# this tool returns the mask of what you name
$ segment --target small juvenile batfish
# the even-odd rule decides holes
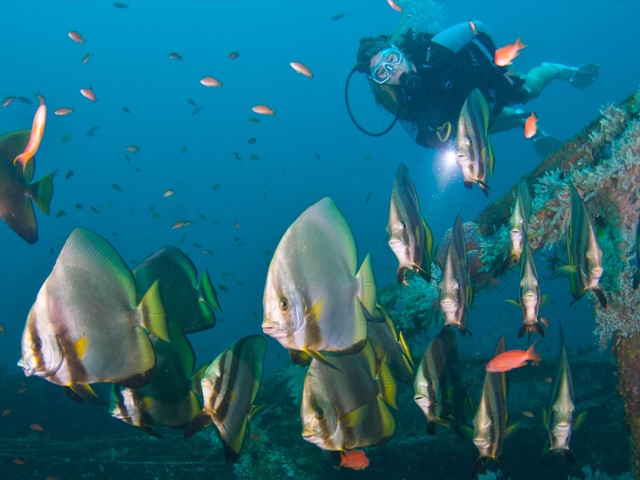
[[[183,332],[189,334],[205,330],[213,327],[216,321],[215,312],[221,310],[215,289],[206,270],[198,281],[197,266],[176,246],[167,246],[158,250],[139,263],[133,271],[134,278],[140,292],[144,292],[157,281],[165,309],[168,321],[179,325]]]
[[[79,91],[84,97],[91,101],[95,103],[97,100],[97,98],[95,94],[92,89],[93,88],[83,88]]]
[[[487,168],[492,175],[495,160],[488,133],[490,112],[488,104],[480,90],[474,89],[466,99],[460,113],[456,141],[457,151],[456,160],[462,172],[465,186],[470,189],[474,182],[481,188],[484,194],[488,197]]]
[[[86,42],[85,41],[82,35],[77,31],[70,31],[69,33],[68,31],[68,36],[75,42],[80,43],[78,44],[83,44]]]
[[[55,115],[60,116],[64,116],[69,114],[73,112],[73,108],[67,107],[59,107],[61,108],[57,108],[54,112]]]
[[[37,242],[38,238],[37,224],[32,201],[34,201],[38,207],[45,215],[49,215],[50,204],[53,193],[53,174],[49,174],[29,185],[35,171],[35,161],[33,157],[27,164],[28,168],[25,172],[22,164],[14,165],[14,159],[25,151],[31,136],[31,131],[25,130],[24,131],[10,132],[0,136],[0,217],[22,238],[30,244]]]
[[[461,217],[458,214],[453,228],[444,268],[439,286],[440,296],[440,304],[445,316],[445,325],[452,325],[457,327],[464,336],[467,330],[467,314],[473,304],[473,290],[470,277],[470,269],[467,259],[466,244]]]
[[[22,338],[22,357],[18,364],[27,376],[36,375],[56,384],[66,386],[83,397],[87,390],[84,386],[98,382],[116,383],[133,388],[139,388],[147,382],[156,364],[154,348],[145,329],[164,340],[169,340],[164,310],[157,282],[149,289],[138,305],[135,281],[131,272],[116,250],[103,238],[90,230],[79,227],[72,231],[64,245],[50,274],[43,284],[29,313]]]
[[[367,336],[367,323],[363,309],[370,313],[375,309],[375,284],[368,255],[359,270],[356,274],[357,260],[356,243],[348,223],[331,198],[325,197],[305,210],[285,232],[277,247],[269,266],[263,300],[264,318],[262,324],[263,331],[280,342],[285,348],[304,351],[317,357],[320,351],[347,352],[359,351],[365,344]]]
[[[561,324],[560,323],[561,340],[560,353],[552,391],[550,398],[550,403],[548,411],[544,411],[544,416],[549,438],[542,460],[548,463],[553,455],[560,454],[571,464],[576,463],[569,445],[572,431],[580,425],[584,419],[586,412],[583,412],[574,418],[575,409],[573,387],[571,373]]]
[[[455,331],[453,327],[445,325],[433,339],[425,351],[416,373],[414,384],[414,400],[424,413],[427,420],[427,433],[433,436],[436,432],[436,424],[442,425],[460,433],[460,428],[467,424],[467,407],[470,403],[463,378],[463,361],[460,355]]]
[[[238,340],[225,350],[208,366],[201,381],[204,406],[185,430],[185,439],[214,422],[224,442],[226,460],[235,460],[239,454],[245,438],[250,418],[260,408],[253,405],[262,381],[263,366],[267,345],[265,338],[259,335],[251,335]]]
[[[569,274],[571,292],[574,299],[572,303],[578,300],[586,291],[592,291],[596,296],[602,307],[606,307],[607,303],[606,294],[599,288],[599,282],[603,273],[602,258],[602,251],[599,246],[594,229],[583,201],[572,182],[568,182],[571,195],[571,221],[566,240],[567,244],[569,264],[559,269]]]
[[[526,351],[518,349],[503,352],[497,355],[489,361],[486,367],[486,372],[504,372],[527,365],[527,361],[539,362],[541,360],[540,355],[534,351],[535,341]]]
[[[110,412],[113,417],[120,419],[156,437],[161,437],[153,426],[160,425],[176,428],[184,427],[202,410],[193,388],[193,380],[195,357],[193,349],[187,338],[178,325],[170,323],[170,343],[155,337],[151,337],[156,354],[158,367],[154,372],[148,384],[137,390],[114,384],[111,393]]]
[[[393,186],[389,210],[387,229],[389,236],[389,245],[397,258],[399,263],[396,278],[398,283],[404,283],[406,270],[411,270],[418,273],[428,281],[431,281],[431,262],[433,239],[431,230],[424,219],[420,214],[419,201],[415,187],[410,177],[408,169],[404,164],[400,164],[396,174]]]
[[[259,114],[275,116],[275,111],[269,107],[265,105],[257,105],[253,107],[252,106],[252,111]]]
[[[480,401],[473,420],[473,441],[479,452],[479,457],[474,466],[472,475],[475,479],[481,467],[490,459],[497,461],[501,454],[504,438],[512,431],[514,427],[507,427],[508,415],[506,403],[508,390],[506,374],[486,372]],[[506,344],[504,336],[499,339],[494,352],[494,357],[505,352]]]
[[[326,363],[313,359],[307,371],[303,387],[301,414],[303,428],[302,435],[305,440],[325,450],[342,452],[358,448],[385,444],[392,436],[395,431],[395,421],[389,410],[388,404],[396,408],[396,386],[390,371],[384,362],[377,368],[372,346],[368,343],[360,352],[348,355],[327,354],[328,358],[335,368],[330,367]]]
[[[510,220],[511,260],[518,261],[522,253],[523,245],[525,243],[527,235],[527,227],[530,215],[531,201],[527,183],[524,178],[519,185],[513,210]]]
[[[518,333],[520,339],[525,333],[536,333],[544,337],[545,332],[538,318],[539,308],[542,302],[541,299],[540,290],[537,277],[537,273],[531,252],[528,240],[525,240],[523,253],[520,259],[520,268],[521,272],[520,279],[520,296],[518,301],[509,301],[521,307],[523,318],[523,323]]]
[[[34,170],[33,166],[27,166],[37,151],[39,147],[44,131],[46,120],[46,105],[42,104],[38,108],[34,116],[32,127],[28,143],[23,152],[16,156],[14,160],[14,164],[20,164],[22,168],[26,180],[30,181],[33,177]]]
[[[222,82],[221,82],[217,79],[211,76],[204,76],[200,81],[201,84],[207,87],[218,87],[222,88]]]
[[[364,451],[365,450],[348,450],[348,451],[340,453],[340,464],[339,468],[347,468],[355,470],[362,470],[368,467],[370,463],[369,459]]]
[[[525,121],[524,128],[524,136],[528,139],[533,137],[537,132],[537,125],[538,119],[533,111]]]
[[[508,44],[502,48],[496,49],[494,56],[494,63],[499,66],[503,67],[512,64],[512,60],[519,55],[520,50],[526,47],[526,45],[522,43],[519,36],[514,44]]]
[[[298,73],[310,78],[313,78],[313,74],[308,67],[303,64],[299,62],[290,62],[290,66]]]

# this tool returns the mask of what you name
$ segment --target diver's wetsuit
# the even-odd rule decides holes
[[[408,74],[402,80],[406,97],[400,116],[404,127],[413,136],[419,145],[430,148],[440,148],[451,136],[455,136],[459,114],[466,98],[474,88],[479,88],[489,105],[491,117],[497,116],[505,106],[527,102],[528,90],[524,87],[525,79],[514,70],[494,65],[495,44],[487,33],[479,31],[467,40],[468,32],[464,32],[461,24],[448,29],[451,33],[443,32],[447,42],[453,45],[454,50],[437,42],[443,36],[409,30],[398,46],[415,66],[416,72]]]

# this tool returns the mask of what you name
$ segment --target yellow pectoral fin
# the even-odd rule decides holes
[[[82,360],[84,359],[86,355],[88,342],[88,337],[84,336],[78,339],[74,345],[74,351],[78,360]]]
[[[305,315],[306,320],[310,323],[316,323],[321,316],[324,309],[325,303],[325,298],[320,298],[308,309]]]
[[[366,417],[368,413],[369,407],[368,405],[364,405],[357,408],[344,415],[342,419],[346,426],[352,428],[362,423]]]

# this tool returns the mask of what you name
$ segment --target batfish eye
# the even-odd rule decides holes
[[[319,420],[323,418],[324,411],[323,410],[321,407],[318,407],[316,410],[316,415],[315,415],[318,420],[319,418]]]
[[[288,310],[289,304],[289,303],[286,297],[281,297],[279,303],[279,307],[282,312],[286,312]]]
[[[36,352],[41,350],[42,346],[42,343],[40,339],[39,338],[35,338],[37,339],[34,339],[31,345],[31,347],[32,351]]]

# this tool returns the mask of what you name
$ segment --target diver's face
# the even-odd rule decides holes
[[[399,49],[395,47],[391,47],[380,52],[373,56],[370,61],[370,77],[377,83],[391,85],[391,86],[400,85],[400,77],[405,73],[416,70],[413,65]]]

